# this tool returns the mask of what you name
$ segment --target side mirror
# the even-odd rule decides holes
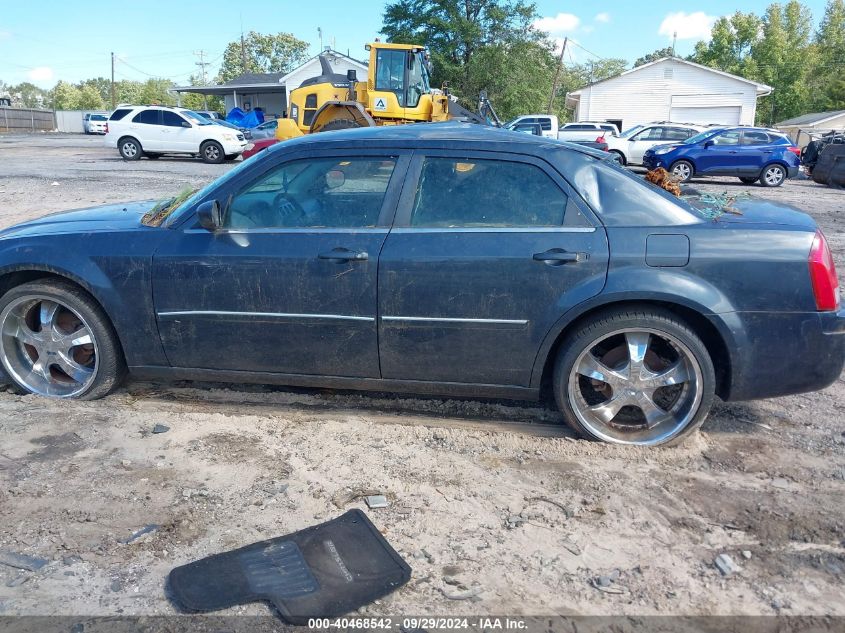
[[[357,80],[357,71],[354,69],[351,69],[347,70],[347,81],[352,82],[358,81]]]
[[[210,232],[216,232],[222,227],[222,216],[220,204],[217,200],[210,200],[199,205],[196,210],[197,219],[201,227]]]
[[[712,140],[708,140],[704,142],[703,146],[705,149],[710,147],[714,145],[716,143]]]

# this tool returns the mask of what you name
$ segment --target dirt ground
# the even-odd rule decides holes
[[[156,615],[176,612],[164,593],[164,578],[175,565],[303,528],[365,504],[356,495],[372,490],[389,497],[390,507],[366,512],[414,569],[410,584],[363,610],[369,614],[845,614],[845,383],[841,380],[823,392],[756,402],[717,405],[700,433],[680,448],[660,450],[609,446],[575,439],[548,405],[192,383],[160,384],[131,381],[110,397],[96,402],[62,402],[0,392],[0,550],[49,560],[39,571],[24,571],[0,563],[0,615]],[[125,163],[97,137],[0,135],[0,226],[56,210],[162,196],[204,184],[232,167],[177,158]],[[795,180],[776,190],[745,186],[729,178],[697,180],[693,185],[705,191],[743,191],[796,205],[814,217],[826,233],[840,267],[845,269],[845,192]],[[741,570],[724,577],[713,563],[716,555],[727,553]],[[254,603],[225,613],[267,614],[268,607]],[[127,543],[132,535],[148,525],[157,527]],[[156,423],[170,427],[166,433],[152,433]]]

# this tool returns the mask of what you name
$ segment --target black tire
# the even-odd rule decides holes
[[[354,129],[362,127],[354,121],[347,119],[338,119],[331,121],[318,130],[323,132]]]
[[[205,163],[212,164],[220,164],[224,162],[225,158],[224,150],[220,143],[213,141],[205,141],[200,148],[200,156]]]
[[[759,176],[757,177],[739,177],[740,181],[744,183],[745,184],[752,184],[758,181],[759,180]]]
[[[237,159],[239,155],[240,154],[229,154],[225,155],[225,160],[228,161],[233,161]]]
[[[713,403],[715,390],[715,373],[711,357],[705,345],[691,328],[670,311],[649,306],[624,309],[609,309],[590,318],[567,335],[560,346],[554,369],[554,392],[556,401],[568,424],[583,437],[593,440],[654,446],[679,444],[696,431],[706,418]],[[634,435],[638,427],[626,428],[617,423],[619,438],[602,437],[582,422],[575,410],[572,401],[578,397],[570,393],[570,379],[577,363],[587,351],[594,349],[595,342],[611,340],[622,330],[642,328],[649,333],[649,346],[660,336],[669,335],[685,347],[689,358],[694,359],[698,370],[694,377],[701,385],[700,398],[691,400],[688,412],[681,421],[684,426],[678,426],[662,439],[647,440]]]
[[[693,177],[695,172],[693,164],[686,160],[678,160],[671,165],[669,171],[680,183],[687,182]]]
[[[94,298],[84,290],[72,283],[62,280],[42,280],[22,284],[13,288],[0,297],[0,314],[11,303],[19,298],[33,295],[46,298],[69,308],[81,316],[93,336],[96,352],[96,368],[93,378],[84,391],[68,397],[72,399],[92,400],[104,397],[120,384],[126,373],[126,365],[117,335],[110,321]],[[6,365],[7,352],[4,348],[6,338],[0,337],[0,366],[16,388],[25,393],[34,393],[25,385],[18,381]]]
[[[761,185],[765,187],[778,187],[782,185],[787,178],[787,170],[782,165],[776,164],[771,164],[764,167],[759,178]]]
[[[139,141],[132,137],[123,137],[118,142],[118,149],[121,156],[124,160],[139,160],[143,154],[143,150]]]
[[[621,151],[617,150],[609,150],[609,154],[610,152],[618,157],[618,161],[622,166],[626,166],[627,165],[627,161],[624,155]]]
[[[155,153],[145,152],[145,156],[149,159],[154,160],[161,158],[161,154]]]

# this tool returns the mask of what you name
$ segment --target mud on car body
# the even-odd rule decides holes
[[[199,191],[164,203],[132,203],[54,214],[4,230],[0,236],[0,362],[20,389],[55,398],[97,398],[113,390],[126,372],[145,377],[267,383],[533,400],[549,385],[567,422],[588,438],[651,445],[678,442],[701,426],[715,397],[738,401],[822,389],[840,376],[845,356],[845,319],[830,251],[812,218],[796,210],[757,200],[737,201],[742,212],[713,219],[606,160],[605,154],[532,136],[474,126],[449,123],[331,132],[277,144]]]

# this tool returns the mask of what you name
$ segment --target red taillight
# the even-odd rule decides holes
[[[816,306],[819,311],[829,311],[838,310],[840,303],[840,294],[838,280],[833,259],[825,238],[821,231],[817,231],[814,237],[809,257],[809,266]]]
[[[800,158],[801,153],[801,149],[795,146],[791,146],[787,148],[787,149],[798,157]]]

